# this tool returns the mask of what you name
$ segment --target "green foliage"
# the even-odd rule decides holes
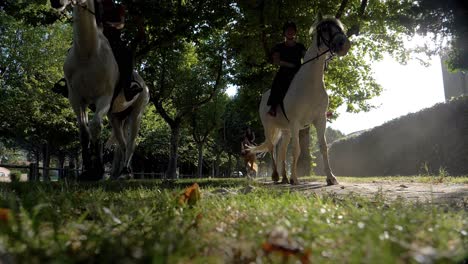
[[[1,65],[6,65],[2,69],[0,83],[0,103],[2,107],[0,113],[0,135],[11,138],[23,143],[24,147],[31,148],[36,148],[42,144],[48,143],[57,151],[67,149],[77,149],[77,131],[75,123],[75,117],[66,99],[51,92],[53,85],[62,75],[62,67],[67,48],[66,43],[70,43],[70,27],[62,24],[55,24],[51,26],[31,26],[15,19],[0,10],[0,19],[3,23],[1,39],[2,47],[0,54]]]
[[[400,14],[400,18],[401,24],[412,30],[424,35],[431,35],[436,45],[433,47],[425,47],[425,51],[430,54],[448,53],[448,58],[447,65],[453,70],[468,70],[468,17],[468,6],[466,1],[462,0],[436,1],[438,0],[419,0],[415,1],[410,1],[411,7],[408,11]],[[443,50],[444,46],[444,42],[448,42],[447,50]]]
[[[240,87],[240,97],[247,108],[245,112],[256,113],[261,94],[270,87],[275,69],[269,64],[270,56],[270,50],[275,43],[282,41],[281,28],[284,21],[292,19],[298,26],[299,41],[307,46],[311,44],[310,37],[307,32],[314,21],[317,13],[335,14],[342,1],[296,1],[292,3],[257,1],[239,1],[237,23],[233,26],[229,41],[237,59],[232,69],[236,85]],[[341,105],[346,104],[349,112],[369,111],[372,106],[368,104],[369,99],[379,95],[382,89],[380,85],[375,82],[370,71],[370,63],[373,61],[382,59],[384,53],[389,53],[403,61],[407,58],[407,53],[403,47],[401,33],[407,33],[398,23],[398,13],[409,6],[403,3],[372,1],[368,4],[365,15],[359,16],[360,1],[351,1],[346,7],[346,16],[342,17],[343,24],[350,26],[359,25],[361,35],[352,38],[353,44],[351,54],[342,59],[336,59],[330,63],[326,76],[326,86],[331,97],[330,109],[334,110]],[[366,57],[370,62],[366,62]]]
[[[276,69],[270,63],[270,49],[278,42],[282,41],[281,26],[287,20],[294,20],[298,26],[299,41],[307,46],[311,44],[308,32],[318,13],[335,15],[340,8],[342,22],[354,33],[350,54],[343,58],[335,58],[329,63],[325,78],[327,90],[330,96],[330,111],[344,104],[349,112],[369,111],[373,107],[368,101],[381,93],[382,89],[372,76],[371,65],[388,53],[403,63],[416,51],[406,50],[402,44],[405,36],[412,36],[416,33],[435,34],[436,40],[450,38],[452,49],[449,55],[451,68],[463,68],[466,50],[466,7],[461,0],[451,0],[446,3],[432,0],[404,1],[308,1],[302,0],[286,1],[208,0],[182,1],[122,0],[128,10],[124,38],[135,52],[139,69],[150,87],[153,108],[145,114],[139,140],[141,154],[146,159],[166,160],[171,151],[169,143],[172,137],[168,130],[177,126],[180,159],[192,165],[196,163],[197,149],[196,142],[190,137],[193,133],[191,115],[195,114],[197,134],[204,134],[200,129],[210,128],[213,123],[217,124],[205,141],[212,142],[217,146],[205,149],[204,158],[209,161],[224,159],[222,154],[238,155],[240,139],[246,126],[250,126],[256,133],[258,142],[262,140],[262,131],[257,110],[263,92],[269,89]],[[78,138],[74,115],[70,109],[67,100],[51,93],[52,85],[62,77],[62,64],[71,40],[69,13],[59,14],[50,8],[49,0],[19,1],[8,0],[0,2],[0,105],[0,136],[14,140],[30,149],[36,149],[43,144],[50,144],[54,152],[77,152]],[[211,109],[196,111],[203,104],[212,102],[212,97],[222,92],[228,84],[240,87],[236,97],[222,103],[224,121],[204,117]],[[433,54],[441,50],[439,45],[433,49],[427,47],[418,51]],[[147,35],[140,34],[142,27]]]
[[[52,9],[47,4],[48,0],[5,0],[0,3],[0,9],[10,16],[14,17],[18,20],[22,21],[26,24],[34,26],[47,25],[53,24],[56,20],[60,18],[59,14]]]

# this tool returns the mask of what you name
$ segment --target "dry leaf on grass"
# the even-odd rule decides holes
[[[6,208],[0,208],[0,222],[7,223],[8,223],[11,218],[11,210]]]
[[[183,193],[179,196],[179,200],[178,201],[180,205],[184,205],[189,204],[187,205],[192,206],[194,205],[200,200],[201,196],[201,194],[199,186],[197,183],[195,183],[189,187],[186,188]]]
[[[305,264],[309,263],[309,259],[310,251],[306,250],[295,240],[289,237],[288,231],[281,227],[277,227],[271,231],[268,237],[268,240],[262,244],[262,248],[267,255],[271,253],[278,253],[282,256],[287,258],[292,256],[298,258],[301,263]]]

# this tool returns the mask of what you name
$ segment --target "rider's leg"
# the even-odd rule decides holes
[[[124,91],[124,94],[127,101],[131,101],[136,95],[142,91],[143,91],[143,88],[138,85],[134,84],[135,85],[131,85],[132,76],[133,72],[133,58],[132,53],[128,48],[124,48],[122,49],[121,60],[121,65],[122,63],[121,72],[121,77],[123,81],[122,83]]]
[[[118,87],[116,92],[119,93],[122,88],[127,101],[131,101],[135,95],[142,91],[143,89],[137,85],[130,87],[133,71],[133,60],[131,52],[120,39],[108,37],[115,58],[118,65],[119,71],[119,82]]]
[[[272,87],[270,96],[267,105],[270,105],[271,107],[267,114],[269,114],[276,117],[276,112],[278,111],[277,106],[282,104],[284,98],[289,88],[289,86],[296,72],[296,69],[281,68],[275,77]]]
[[[273,81],[272,87],[270,93],[267,103],[270,107],[268,114],[272,116],[276,116],[276,109],[281,99],[281,76],[280,72],[278,72],[275,77]]]

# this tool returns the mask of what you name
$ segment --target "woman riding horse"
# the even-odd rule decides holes
[[[270,91],[264,92],[259,108],[259,112],[265,135],[265,142],[257,146],[249,148],[250,152],[257,153],[271,152],[272,160],[272,181],[280,181],[276,162],[278,162],[284,183],[288,182],[285,159],[289,143],[292,138],[293,146],[292,151],[293,157],[291,168],[291,176],[289,182],[293,184],[298,184],[297,173],[297,164],[300,153],[299,138],[299,131],[310,124],[315,126],[324,164],[325,172],[327,176],[326,181],[329,185],[338,184],[337,178],[333,174],[329,165],[327,144],[325,139],[326,121],[326,113],[329,101],[324,82],[324,64],[329,56],[337,55],[342,56],[346,55],[350,47],[350,43],[339,20],[331,17],[323,18],[319,16],[317,23],[312,27],[312,42],[296,75],[295,74],[283,100],[282,115],[273,116],[268,113],[269,109],[267,101],[270,96]],[[276,146],[281,138],[280,146],[277,151],[278,155],[274,155]],[[287,113],[289,118],[285,118]]]
[[[97,24],[103,27],[103,32],[109,42],[115,58],[118,65],[120,76],[118,89],[116,89],[115,94],[119,93],[120,89],[124,89],[124,94],[127,101],[131,101],[134,97],[134,96],[144,90],[135,83],[131,85],[134,61],[133,63],[133,54],[126,44],[121,38],[122,32],[121,32],[125,25],[125,7],[121,4],[117,4],[110,0],[102,0],[98,6],[98,11],[96,17]],[[143,32],[145,31],[140,29],[139,32]]]
[[[279,105],[283,106],[283,99],[287,91],[292,80],[299,69],[301,64],[301,60],[305,54],[306,50],[305,46],[303,44],[296,42],[296,36],[297,28],[294,22],[289,21],[284,24],[283,29],[284,42],[278,43],[273,49],[272,59],[274,64],[280,66],[280,67],[274,79],[267,105],[271,106],[268,112],[272,117],[276,116],[277,106]]]

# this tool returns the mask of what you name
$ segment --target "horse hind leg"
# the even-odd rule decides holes
[[[314,123],[315,128],[316,128],[320,149],[323,159],[324,167],[327,178],[326,179],[327,185],[335,185],[339,184],[336,178],[333,174],[330,165],[329,166],[328,149],[327,144],[325,136],[326,125],[326,121],[325,114],[320,120]]]
[[[109,117],[110,118],[112,127],[113,135],[117,142],[117,146],[114,151],[114,156],[111,175],[112,179],[116,179],[120,177],[124,162],[123,162],[125,155],[126,144],[126,140],[124,134],[124,126],[123,121],[115,117],[114,118],[111,113]]]
[[[289,181],[287,177],[286,166],[286,158],[287,150],[290,140],[290,133],[289,131],[285,131],[282,136],[281,142],[279,146],[278,155],[278,162],[281,167],[281,171],[282,179],[281,183],[287,184]]]
[[[124,126],[125,130],[123,131],[127,132],[127,136],[126,145],[123,168],[122,174],[127,178],[133,178],[133,175],[131,167],[131,162],[134,152],[135,148],[136,140],[140,126],[142,115],[141,111],[135,111],[126,121]]]
[[[271,177],[273,182],[275,182],[275,183],[279,181],[279,175],[277,170],[277,166],[275,158],[275,154],[276,144],[281,136],[281,132],[277,129],[273,129],[269,131],[269,133],[265,132],[265,135],[266,141],[268,145],[268,152],[270,153],[272,162],[272,173]],[[264,130],[267,131],[269,130]]]

